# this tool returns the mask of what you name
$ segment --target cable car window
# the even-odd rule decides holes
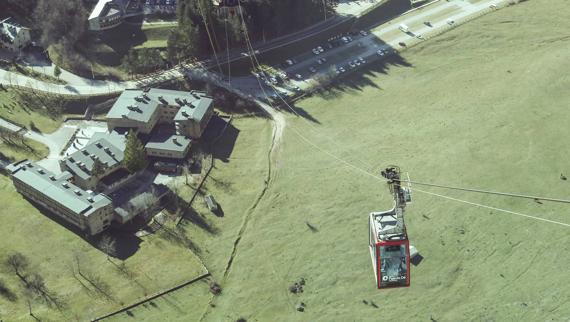
[[[380,246],[380,255],[381,287],[396,286],[405,286],[407,283],[407,255],[406,244],[401,245],[385,246]]]

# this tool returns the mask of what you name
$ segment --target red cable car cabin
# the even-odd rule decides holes
[[[410,284],[410,257],[409,242],[403,217],[403,209],[394,207],[392,210],[383,212],[374,212],[370,214],[369,229],[370,233],[369,244],[376,283],[378,288],[403,287],[408,287]]]

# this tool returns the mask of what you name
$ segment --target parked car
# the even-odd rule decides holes
[[[377,55],[382,56],[384,56],[385,53],[384,52],[382,49],[377,50]]]
[[[297,62],[293,59],[288,59],[284,62],[289,66],[291,66],[295,64]]]
[[[320,54],[320,52],[317,48],[313,48],[312,50],[313,54],[318,55]]]
[[[350,60],[349,65],[351,68],[355,68],[356,66],[356,65],[352,60],[351,62]]]
[[[327,58],[321,58],[317,60],[317,63],[320,65],[324,64],[327,60],[325,59]]]
[[[321,53],[325,52],[324,51],[324,48],[322,46],[318,46],[316,49]]]
[[[446,20],[446,23],[450,25],[452,25],[456,22],[454,20],[449,18],[449,19]]]
[[[368,32],[364,30],[360,30],[360,35],[364,36],[368,35]]]
[[[407,47],[406,46],[405,42],[399,42],[399,45],[403,47]]]
[[[366,62],[362,57],[358,57],[358,60],[361,62],[359,63],[365,64]]]
[[[314,66],[310,66],[309,68],[309,72],[314,73],[317,71],[315,67]]]
[[[349,41],[347,37],[342,37],[341,39],[343,43],[347,44],[348,42],[349,44]]]
[[[302,75],[300,74],[295,74],[295,78],[301,80],[302,79]]]

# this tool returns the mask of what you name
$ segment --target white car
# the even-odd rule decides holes
[[[309,70],[311,73],[315,73],[317,71],[315,67],[311,66],[310,68],[309,66]]]
[[[317,48],[313,48],[312,51],[315,55],[319,55],[320,53],[320,52]]]
[[[364,30],[360,30],[360,35],[364,36],[368,35],[368,32]]]
[[[356,66],[356,65],[352,60],[351,62],[350,60],[349,65],[351,68],[355,68]]]
[[[448,19],[446,20],[447,24],[452,25],[456,22],[452,19]]]
[[[366,62],[362,57],[358,57],[358,60],[361,62],[359,63],[365,64]]]
[[[379,56],[384,56],[385,52],[384,54],[384,51],[381,49],[376,52]]]
[[[317,63],[320,65],[324,64],[327,60],[325,59],[327,58],[321,58],[317,60]]]
[[[318,53],[323,53],[324,51],[323,47],[322,46],[318,46],[316,49],[320,52]]]
[[[291,59],[288,59],[284,62],[289,66],[291,66],[295,64],[295,61]]]

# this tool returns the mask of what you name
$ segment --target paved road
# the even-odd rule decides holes
[[[291,82],[303,89],[310,87],[313,79],[320,75],[332,74],[336,76],[336,70],[341,66],[348,71],[365,68],[367,64],[354,68],[349,67],[348,62],[362,56],[368,63],[386,58],[379,56],[376,52],[380,49],[389,51],[405,49],[398,44],[402,42],[407,44],[422,41],[416,37],[420,35],[424,39],[431,35],[442,32],[451,27],[448,23],[449,19],[459,23],[469,17],[487,11],[491,11],[490,6],[504,4],[507,0],[489,0],[472,3],[466,0],[452,0],[437,2],[394,19],[376,28],[367,36],[353,36],[354,40],[348,44],[328,50],[318,56],[311,53],[305,53],[293,58],[299,63],[283,70],[290,75],[300,74],[303,78],[301,81],[295,80]],[[244,87],[249,88],[253,82],[242,79],[233,81],[237,84],[244,84]],[[398,29],[401,23],[410,27],[410,32],[405,33]],[[327,63],[320,65],[316,62],[318,58],[327,58]],[[262,91],[258,90],[254,95],[262,98]],[[309,71],[309,67],[314,67],[316,70],[315,74]],[[431,21],[431,26],[424,25],[424,21]]]
[[[127,88],[135,87],[136,83],[134,82],[119,82],[96,80],[85,79],[67,72],[65,72],[65,77],[69,84],[65,85],[59,85],[42,81],[16,73],[0,69],[0,84],[10,86],[18,86],[32,88],[41,91],[60,94],[71,95],[101,95],[120,92]]]

